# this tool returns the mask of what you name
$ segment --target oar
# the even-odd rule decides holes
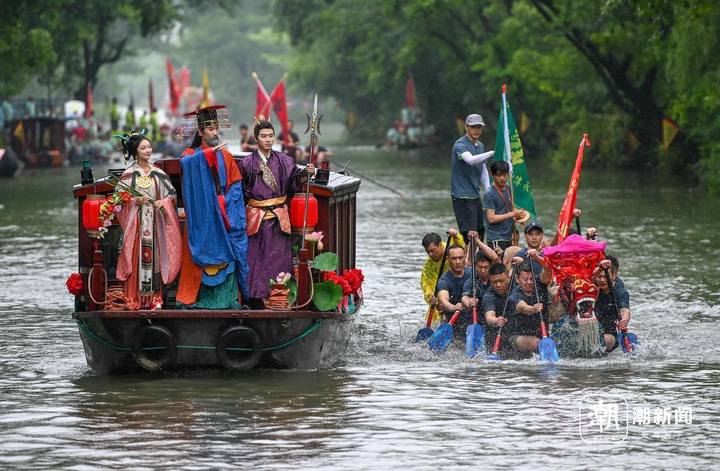
[[[488,355],[488,360],[498,361],[502,359],[499,354],[501,343],[501,335],[503,327],[502,325],[498,331],[491,354]],[[516,266],[513,266],[511,270],[510,279],[510,283],[506,292],[506,299],[502,314],[503,317],[507,317],[506,312],[509,300],[510,294],[512,290],[514,279],[515,274]],[[496,314],[497,317],[497,311]]]
[[[627,328],[621,329],[617,328],[617,340],[620,344],[624,353],[633,353],[640,341],[634,333],[628,333]],[[614,292],[614,288],[608,269],[604,267],[604,271],[615,309],[618,320],[619,322],[622,318],[620,314],[618,301]]]
[[[432,325],[434,306],[430,305],[428,309],[426,327],[420,329],[417,334],[415,342],[424,341],[433,335]],[[449,234],[446,243],[443,257],[441,261],[440,268],[436,280],[434,290],[434,297],[437,297],[437,288],[440,277],[442,276],[449,247],[450,247],[451,237]]]
[[[476,272],[475,265],[476,261],[475,256],[475,250],[474,239],[471,239],[469,245],[471,252],[471,262],[472,266],[471,271],[471,282],[472,298],[475,299],[476,303],[472,310],[473,323],[466,328],[466,353],[467,357],[472,358],[476,355],[479,349],[484,347],[485,332],[483,327],[478,321],[478,314],[476,292]]]
[[[361,174],[353,169],[353,170],[348,171],[354,174],[358,177],[394,193],[406,199],[407,195],[405,193],[382,183],[372,178],[365,175]],[[344,167],[347,168],[347,167],[349,163]]]
[[[542,311],[539,313],[541,333],[542,338],[539,340],[538,349],[541,361],[546,361],[551,363],[555,363],[559,361],[559,356],[556,344],[554,340],[548,336],[546,327]],[[530,264],[536,300],[539,304],[541,302],[538,291],[534,267],[531,260]]]
[[[449,322],[441,324],[438,328],[428,340],[428,344],[431,350],[437,353],[442,353],[447,349],[454,336],[454,330],[453,328],[460,315],[460,310],[456,310]]]

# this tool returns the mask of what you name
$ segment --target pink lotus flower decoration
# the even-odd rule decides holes
[[[310,233],[309,233],[305,235],[305,239],[306,241],[314,243],[318,243],[322,241],[323,235],[322,231],[318,231]]]
[[[276,284],[284,285],[289,281],[291,277],[290,273],[281,272],[276,276],[275,281]]]

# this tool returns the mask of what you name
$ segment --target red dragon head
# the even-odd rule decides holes
[[[598,297],[598,287],[584,279],[575,279],[572,285],[571,292],[571,301],[569,313],[572,313],[580,319],[593,317],[595,303]]]

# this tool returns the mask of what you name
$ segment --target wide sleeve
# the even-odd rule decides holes
[[[288,193],[297,193],[305,191],[308,178],[307,173],[305,170],[305,167],[300,167],[293,162],[290,171],[289,186]]]
[[[156,183],[158,187],[158,200],[161,200],[169,198],[176,198],[176,191],[169,177],[165,172],[157,168],[153,170],[155,174],[156,178]]]
[[[182,252],[182,243],[180,225],[175,207],[174,199],[166,197],[161,200],[162,209],[155,212],[155,222],[158,233],[157,238],[160,256],[160,271],[163,282],[167,285],[171,283],[177,276],[181,268]]]
[[[236,271],[241,292],[244,298],[249,297],[249,285],[248,281],[249,271],[247,260],[248,243],[246,215],[244,199],[244,194],[243,181],[240,179],[231,184],[225,196],[227,214],[230,226],[228,232],[236,265]],[[240,175],[239,168],[233,164],[238,176]]]
[[[116,269],[116,278],[122,281],[126,280],[136,267],[136,263],[133,259],[133,255],[138,232],[138,217],[137,219],[138,206],[135,201],[132,199],[123,204],[121,211],[115,215],[121,228],[123,236]]]

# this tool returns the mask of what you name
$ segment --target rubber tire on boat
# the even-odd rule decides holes
[[[176,338],[172,332],[165,327],[158,325],[147,325],[140,328],[135,335],[135,340],[132,346],[132,354],[137,364],[147,371],[152,372],[158,372],[174,364],[177,356]],[[147,351],[143,351],[143,343],[146,338],[156,339],[160,339],[160,345],[155,346],[165,346],[168,353],[159,358],[149,355]]]
[[[226,369],[239,371],[253,369],[259,362],[263,352],[263,344],[262,340],[256,331],[249,327],[240,325],[236,325],[228,328],[222,333],[216,345],[216,354],[218,362]],[[252,349],[252,352],[247,356],[239,360],[231,358],[228,354],[228,347],[233,340],[240,341],[242,345]]]

